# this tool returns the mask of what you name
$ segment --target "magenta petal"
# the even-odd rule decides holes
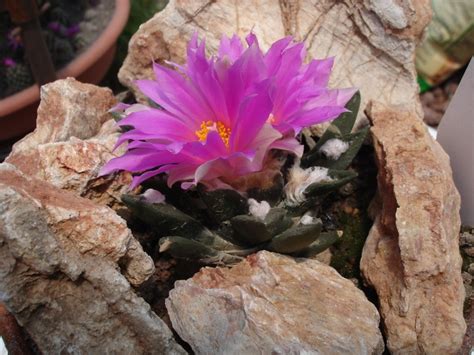
[[[147,149],[157,151],[165,150],[170,152],[176,154],[180,152],[184,144],[175,142],[170,143],[162,142],[164,141],[154,140],[150,139],[149,141],[133,141],[128,144],[128,149],[130,150],[138,148]]]
[[[246,37],[246,41],[249,47],[255,44],[258,48],[259,46],[258,40],[256,36],[253,32],[252,32],[250,32]]]
[[[326,106],[324,107],[318,107],[311,110],[305,112],[299,115],[293,119],[288,120],[288,123],[294,128],[296,133],[299,133],[303,127],[306,127],[321,123],[338,117],[342,113],[348,111],[344,107],[338,106]]]
[[[240,58],[226,70],[225,75],[221,75],[220,78],[221,86],[225,96],[225,100],[227,104],[227,110],[229,117],[231,126],[234,126],[233,122],[237,120],[239,110],[246,95],[247,95],[254,89],[252,87],[264,79],[265,69],[265,65],[263,59],[263,55],[257,46],[251,46],[250,48],[246,49]]]
[[[207,72],[200,73],[195,76],[195,84],[199,87],[204,100],[206,101],[212,112],[213,113],[203,117],[203,120],[209,120],[220,121],[227,125],[230,123],[228,117],[225,95],[219,82],[217,76],[217,74],[212,66]]]
[[[119,126],[131,126],[144,133],[153,135],[157,138],[166,138],[174,140],[185,141],[196,139],[195,131],[198,127],[189,127],[188,125],[163,111],[154,109],[146,111],[133,112],[119,122]]]
[[[268,74],[272,75],[278,71],[281,65],[281,56],[284,49],[290,44],[292,40],[292,36],[288,36],[281,39],[272,44],[272,45],[268,51],[265,56],[265,62],[267,69]]]
[[[120,136],[115,145],[114,150],[125,142],[140,140],[153,140],[154,142],[168,145],[175,144],[184,144],[183,142],[179,143],[171,138],[163,138],[163,135],[161,134],[144,133],[144,132],[137,130],[131,130],[124,133]]]
[[[101,169],[100,176],[105,175],[118,170],[124,170],[132,172],[136,172],[145,171],[160,165],[172,163],[180,163],[180,157],[168,151],[158,151],[147,149],[135,149],[122,156],[111,160]]]
[[[326,106],[340,106],[344,107],[347,103],[354,95],[358,90],[354,88],[347,88],[349,89],[326,90],[322,92],[317,96],[309,99],[305,105],[305,109],[311,109],[315,108],[319,106],[323,107]]]
[[[110,108],[108,112],[122,112],[124,111],[132,105],[128,104],[127,104],[120,102],[114,106],[111,108]]]
[[[225,176],[229,173],[231,168],[227,162],[224,159],[219,158],[206,162],[200,166],[196,169],[195,178],[194,182],[197,183],[202,180],[207,180],[215,178],[221,176]]]
[[[275,149],[288,151],[295,154],[298,157],[302,157],[304,150],[304,146],[299,143],[295,138],[289,137],[273,142],[270,146],[271,149]]]
[[[143,93],[159,105],[160,109],[152,109],[140,104],[130,106],[122,104],[115,108],[125,117],[118,124],[123,127],[132,129],[122,134],[118,140],[117,145],[127,142],[127,154],[112,160],[100,171],[105,174],[118,170],[126,170],[136,174],[131,185],[135,186],[160,173],[167,173],[167,182],[170,186],[179,181],[185,190],[201,182],[209,188],[231,188],[227,183],[236,177],[261,170],[270,150],[284,150],[301,157],[304,148],[295,137],[303,127],[329,120],[346,111],[344,107],[356,89],[331,90],[327,86],[334,59],[314,60],[304,66],[305,49],[303,43],[292,43],[292,37],[286,37],[274,43],[265,55],[260,48],[257,38],[252,32],[246,38],[248,46],[244,51],[242,43],[236,35],[230,38],[224,36],[220,43],[217,56],[206,57],[205,40],[200,41],[196,32],[189,42],[187,49],[187,63],[183,65],[168,62],[169,67],[154,64],[156,80],[141,80],[136,83]],[[222,124],[230,131],[230,141],[221,137]]]
[[[154,68],[157,86],[154,89],[160,100],[156,102],[179,118],[185,119],[201,117],[208,117],[211,113],[210,109],[205,100],[202,96],[199,89],[183,76],[175,71],[155,63]]]
[[[194,180],[195,170],[196,172],[196,166],[194,165],[182,165],[180,166],[175,166],[168,172],[168,176],[167,185],[170,187],[179,181],[185,181]]]
[[[224,156],[228,153],[227,148],[225,144],[220,135],[216,132],[210,132],[207,137],[205,144],[206,149],[208,149],[213,152],[213,154],[220,156]]]
[[[275,73],[276,77],[276,82],[278,86],[284,88],[297,74],[304,58],[304,47],[302,43],[300,43],[292,46],[284,51],[280,58],[281,64],[277,73]]]
[[[334,62],[334,57],[329,58],[320,60],[313,60],[306,66],[305,71],[303,77],[303,81],[311,81],[313,85],[320,87],[327,87],[329,79]]]
[[[232,127],[232,132],[230,140],[230,145],[233,150],[245,150],[254,139],[264,124],[267,120],[272,109],[272,103],[268,91],[264,88],[269,86],[269,82],[264,85],[262,85],[261,90],[255,94],[246,98],[241,105],[239,112],[239,115],[234,127]]]
[[[252,155],[251,160],[251,171],[258,171],[262,168],[266,155],[270,149],[271,145],[275,142],[282,138],[282,134],[277,130],[267,123],[265,123],[262,128],[258,133],[254,140],[252,141],[251,145],[255,150],[255,154]]]
[[[235,62],[242,54],[243,50],[242,42],[238,36],[234,34],[231,39],[224,35],[222,37],[220,43],[218,52],[219,58],[224,59],[226,56],[230,61],[231,63]]]
[[[202,72],[207,70],[209,66],[209,63],[206,57],[205,50],[205,42],[204,40],[199,44],[197,31],[195,32],[190,41],[187,48],[187,73],[192,74],[198,72]]]
[[[198,167],[195,174],[195,183],[206,180],[211,180],[220,177],[235,177],[252,172],[257,171],[252,168],[251,163],[247,157],[240,153],[235,153],[232,155],[225,158],[220,157],[206,162]]]
[[[162,173],[166,172],[174,165],[164,165],[157,169],[152,170],[142,174],[134,177],[130,186],[131,189],[133,189],[142,183],[142,182]]]

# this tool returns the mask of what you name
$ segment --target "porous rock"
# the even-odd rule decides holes
[[[136,254],[136,245],[129,246],[134,240],[122,220],[110,208],[98,206],[90,201],[58,189],[39,180],[29,178],[9,164],[1,164],[0,172],[0,298],[35,341],[43,353],[123,353],[176,354],[185,352],[173,339],[171,331],[150,309],[149,305],[134,293],[129,282],[121,273],[117,264],[123,258],[127,258],[127,251],[130,247]],[[142,252],[139,256],[151,274],[150,261]],[[127,268],[124,273],[131,282],[138,274]]]
[[[235,33],[243,37],[253,30],[263,49],[268,49],[272,42],[290,34],[297,40],[306,42],[307,59],[335,56],[335,63],[329,86],[342,87],[358,87],[362,93],[361,120],[364,116],[364,107],[371,100],[375,99],[388,104],[402,104],[421,114],[414,62],[414,51],[424,28],[431,18],[429,0],[408,0],[404,1],[382,0],[364,0],[355,2],[351,0],[280,0],[244,0],[240,1],[226,0],[200,0],[191,2],[183,0],[171,0],[165,9],[140,27],[130,41],[128,55],[119,73],[119,78],[122,83],[135,91],[138,97],[143,98],[134,85],[134,80],[153,78],[152,61],[171,60],[182,64],[185,60],[186,45],[193,33],[197,31],[201,37],[205,37],[209,52],[215,53],[222,34],[231,35]]]
[[[204,268],[191,279],[177,282],[165,303],[174,329],[192,348],[196,354],[241,354],[264,353],[292,354],[311,353],[334,354],[338,353],[365,354],[381,354],[384,347],[379,327],[379,316],[377,310],[349,280],[343,278],[332,268],[315,260],[303,259],[296,260],[286,256],[263,251],[249,257],[232,268]]]
[[[392,354],[453,354],[460,348],[466,327],[463,317],[464,288],[461,273],[462,260],[459,252],[460,198],[454,185],[448,157],[437,142],[433,141],[420,119],[404,107],[388,107],[380,103],[373,103],[368,112],[373,126],[371,130],[378,163],[379,214],[370,232],[363,250],[361,262],[361,270],[367,282],[375,288],[380,302],[380,309],[387,336],[387,346]]]
[[[113,151],[119,134],[117,126],[107,111],[116,103],[111,90],[88,84],[81,83],[72,78],[68,78],[44,85],[41,90],[41,102],[38,110],[37,125],[35,131],[25,137],[14,145],[11,153],[5,161],[14,165],[27,175],[44,180],[59,188],[73,192],[80,196],[87,197],[99,203],[115,208],[121,208],[120,196],[127,191],[131,180],[131,174],[124,172],[105,177],[98,177],[99,170],[107,161],[121,154],[124,150]]]

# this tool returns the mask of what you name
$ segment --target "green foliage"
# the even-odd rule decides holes
[[[340,170],[346,169],[350,164],[360,149],[370,129],[366,127],[355,133],[351,133],[354,127],[360,105],[360,94],[358,91],[351,99],[346,106],[349,111],[342,114],[336,119],[331,124],[317,143],[314,148],[309,151],[303,158],[301,164],[305,167],[314,166],[314,165],[326,167],[331,169]],[[325,143],[331,139],[339,139],[349,144],[349,149],[345,152],[336,160],[329,159],[322,154],[320,150]]]
[[[358,152],[367,134],[368,128],[351,134],[360,102],[360,96],[358,92],[347,105],[351,112],[345,113],[335,120],[319,140],[314,136],[315,145],[302,159],[307,167],[314,171],[318,165],[329,168],[323,180],[307,185],[302,192],[305,198],[300,202],[288,201],[283,188],[285,183],[301,186],[299,181],[287,181],[293,178],[284,168],[278,178],[272,182],[271,193],[259,191],[254,188],[242,194],[232,190],[222,190],[208,191],[202,186],[186,191],[177,187],[167,188],[165,179],[159,178],[145,187],[158,189],[166,196],[166,202],[157,204],[150,203],[140,196],[124,196],[123,200],[134,215],[153,230],[159,240],[160,252],[165,252],[179,258],[193,259],[205,264],[232,264],[241,260],[244,256],[263,249],[299,257],[311,257],[323,251],[341,239],[335,230],[326,230],[318,216],[322,204],[330,196],[336,195],[339,189],[358,176],[355,172],[347,169]],[[334,160],[325,157],[318,152],[324,142],[333,138],[344,139],[348,144],[347,151]],[[253,207],[259,207],[268,212],[257,215],[250,212],[247,198],[257,196],[272,196],[266,200],[270,206],[266,205],[257,206],[252,202]],[[344,233],[348,235],[350,244],[354,241],[356,253],[360,252],[360,237],[353,237],[354,230],[345,228]],[[352,249],[344,245],[343,249]],[[354,228],[358,228],[357,222]]]
[[[272,208],[263,220],[257,218],[253,216],[245,215],[239,215],[232,218],[230,220],[234,233],[234,239],[245,245],[249,245],[252,246],[264,243],[272,239],[273,237],[291,227],[293,223],[290,217],[288,217],[286,211],[280,208]]]
[[[322,225],[319,221],[318,222],[306,225],[297,225],[286,230],[272,239],[266,247],[269,250],[281,253],[295,253],[303,250],[315,241],[320,235]]]
[[[300,251],[300,256],[308,258],[312,257],[322,252],[338,241],[339,237],[336,231],[325,232],[321,233],[317,239],[307,247]]]

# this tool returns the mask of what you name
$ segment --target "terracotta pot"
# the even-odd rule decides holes
[[[57,73],[58,78],[74,77],[81,81],[96,84],[102,80],[110,66],[113,60],[115,53],[117,40],[127,22],[130,9],[130,0],[115,0],[115,9],[111,20],[107,26],[97,39],[93,42],[89,48]],[[39,89],[38,85],[33,85],[0,101],[0,141],[6,140],[21,136],[35,128],[36,113],[39,102]]]
[[[21,329],[16,320],[14,316],[10,313],[8,311],[2,303],[0,303],[0,335],[3,339],[5,345],[7,349],[10,354],[22,354],[27,355],[32,354],[30,347],[27,341],[25,332]]]

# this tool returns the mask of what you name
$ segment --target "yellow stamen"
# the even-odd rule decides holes
[[[229,146],[229,141],[231,133],[231,129],[226,127],[221,121],[214,121],[208,120],[201,123],[200,129],[195,132],[196,136],[198,137],[199,141],[203,142],[206,141],[208,135],[210,131],[217,131],[222,140],[227,147]]]

